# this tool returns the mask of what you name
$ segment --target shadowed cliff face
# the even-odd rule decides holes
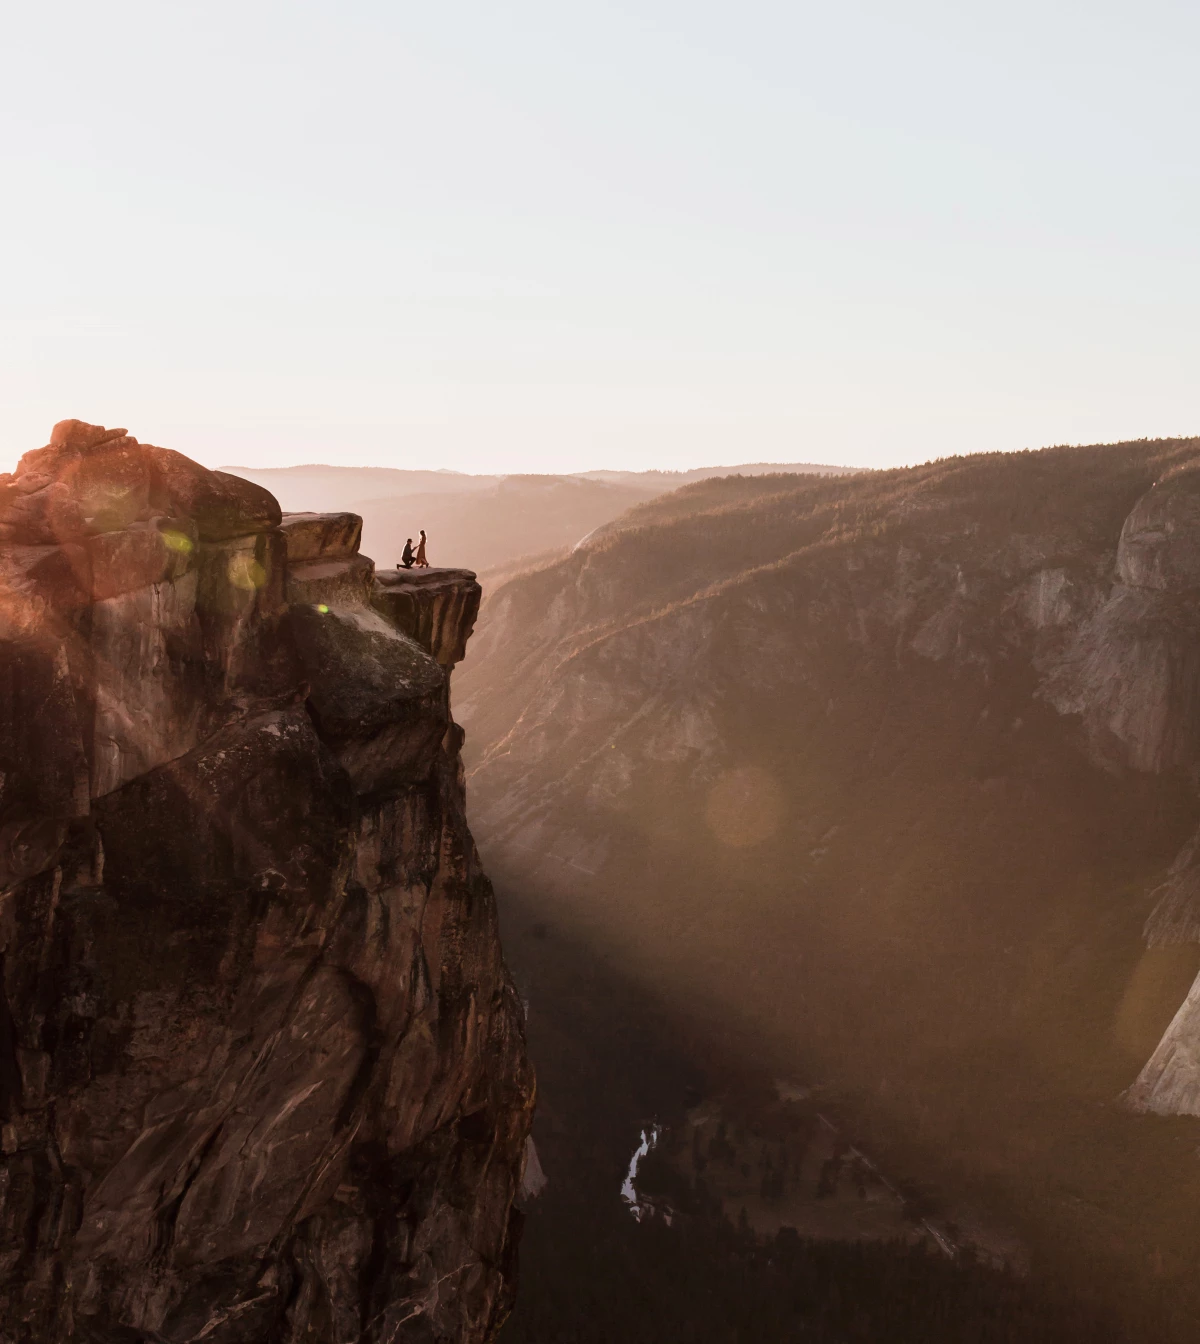
[[[1187,991],[1200,965],[1196,784],[1200,746],[1200,442],[1174,441],[962,459],[845,480],[739,479],[702,483],[641,507],[565,560],[509,582],[490,596],[458,704],[470,731],[473,812],[493,871],[539,897],[539,916],[593,942],[719,1031],[759,1041],[764,1065],[840,1089],[894,1170],[937,1171],[1025,1228],[1047,1254],[1080,1267],[1121,1261],[1182,1291],[1190,1278],[1200,1177],[1193,1116],[1200,1114],[1200,999]]]
[[[489,1340],[509,1308],[517,1215],[513,1212],[533,1100],[519,1005],[500,955],[494,898],[465,822],[459,731],[450,717],[448,683],[474,623],[480,590],[467,571],[428,571],[418,583],[377,585],[353,515],[282,515],[266,490],[113,431],[66,421],[0,485],[0,1206],[0,1340],[337,1344],[404,1339]]]

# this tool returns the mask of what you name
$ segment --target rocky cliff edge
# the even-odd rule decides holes
[[[459,730],[450,717],[448,681],[473,626],[480,590],[466,570],[376,578],[354,515],[283,515],[267,490],[115,431],[68,420],[0,482],[0,1341],[273,1344],[488,1340],[499,1326],[511,1292],[518,1188],[534,1093],[518,1001],[501,959],[494,900],[466,825]]]

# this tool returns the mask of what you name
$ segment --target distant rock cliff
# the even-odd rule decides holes
[[[494,875],[528,893],[537,918],[602,945],[622,967],[725,1030],[735,1023],[775,1066],[856,1096],[890,1140],[920,1136],[926,1168],[953,1161],[953,1178],[993,1171],[1043,1220],[1048,1247],[1107,1257],[1104,1226],[1130,1256],[1160,1235],[1186,1262],[1200,1179],[1192,1128],[1145,1122],[1128,1111],[1200,1116],[1200,440],[1167,440],[962,458],[837,480],[784,476],[704,482],[638,508],[566,556],[492,591],[457,697],[470,734],[473,816]]]
[[[449,713],[449,674],[473,626],[481,592],[469,572],[440,570],[376,580],[353,515],[283,515],[267,490],[113,431],[69,420],[0,483],[0,1295],[0,1339],[6,1343],[337,1344],[489,1340],[505,1314],[512,1289],[520,1176],[534,1094],[519,1004],[501,958],[494,900],[466,825],[459,731]]]

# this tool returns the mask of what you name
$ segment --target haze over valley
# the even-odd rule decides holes
[[[1172,1307],[1154,1329],[1191,1330],[1197,1095],[1188,994],[1200,965],[1192,889],[1200,561],[1200,441],[1178,440],[958,459],[872,476],[723,478],[696,483],[634,510],[565,557],[507,581],[486,596],[472,658],[456,678],[474,826],[495,881],[550,937],[591,947],[674,1008],[708,1068],[716,1054],[815,1089],[895,1178],[931,1182],[942,1223],[969,1225],[978,1251],[1016,1245],[1024,1262],[1118,1311],[1134,1339],[1166,1283]]]
[[[541,475],[482,476],[463,473],[324,466],[260,469],[237,467],[228,469],[271,490],[288,511],[351,509],[363,517],[363,546],[382,567],[392,567],[399,562],[405,541],[425,528],[438,563],[464,565],[483,573],[570,548],[629,508],[689,482],[734,472],[751,475],[780,471],[837,474],[845,468],[807,464],[799,465],[751,464],[734,468],[708,467],[676,472],[598,471],[565,476]]]
[[[0,1344],[1198,1344],[1200,1337],[1200,277],[1200,7],[1174,0],[956,5],[938,0],[443,3],[64,0],[8,8],[4,32],[0,325]]]

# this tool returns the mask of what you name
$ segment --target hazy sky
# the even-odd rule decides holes
[[[489,470],[555,470],[802,459],[878,466],[973,450],[1200,432],[1200,5],[1128,3],[741,0],[329,2],[9,0],[0,41],[0,257],[0,468],[45,439],[52,421],[70,415],[110,424],[216,464],[316,461]]]

